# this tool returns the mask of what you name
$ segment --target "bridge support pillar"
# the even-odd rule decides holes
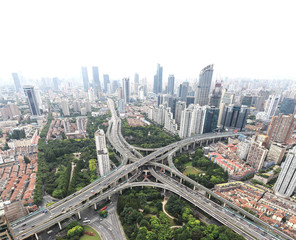
[[[78,214],[78,218],[81,219],[81,217],[80,212],[76,213]]]
[[[243,215],[244,218],[247,216]]]
[[[166,189],[164,189],[164,195],[166,193]]]
[[[162,165],[163,163],[163,158],[162,160]]]
[[[148,151],[146,151],[146,155],[148,155]]]
[[[111,200],[111,196],[109,194],[108,199]]]
[[[208,146],[208,144],[209,140],[206,141],[206,146]]]
[[[196,190],[196,186],[194,184],[193,190]]]
[[[187,151],[189,149],[189,145],[187,145],[186,147]]]
[[[116,180],[113,184],[113,187],[116,187],[117,183],[117,182]]]
[[[39,240],[39,238],[36,232],[35,235],[36,240]]]
[[[173,173],[171,172],[170,176],[173,177]]]
[[[180,178],[180,183],[182,183],[182,178]]]
[[[211,195],[209,193],[209,199],[211,199]]]
[[[58,222],[59,229],[62,230],[62,227],[60,222]]]
[[[182,146],[180,149],[180,153],[182,153]]]
[[[101,189],[100,194],[103,194],[103,190],[102,191]]]
[[[94,203],[94,209],[97,210],[97,205],[98,204]]]
[[[132,189],[132,187],[129,188]]]
[[[199,145],[202,146],[202,141],[201,142],[200,140]]]
[[[195,141],[193,144],[193,149],[195,149],[196,143]]]
[[[226,207],[226,203],[223,203],[223,206]]]
[[[122,195],[122,190],[120,190],[120,194]]]

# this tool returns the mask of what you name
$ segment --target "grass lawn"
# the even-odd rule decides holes
[[[90,236],[86,234],[83,234],[80,238],[79,240],[101,240],[101,239],[97,232],[92,228],[90,226],[85,225],[83,226],[84,230],[85,233],[85,231],[87,232],[91,232],[95,233],[95,236]]]
[[[191,161],[187,163],[186,162],[185,167],[190,166],[192,166],[192,161]]]
[[[193,167],[190,166],[186,168],[183,174],[187,175],[186,176],[190,174],[192,175],[196,175],[202,172],[202,171],[199,170]]]

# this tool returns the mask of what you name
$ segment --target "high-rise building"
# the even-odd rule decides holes
[[[73,111],[76,112],[80,112],[81,111],[80,104],[78,101],[73,101]]]
[[[203,132],[204,124],[205,122],[206,108],[207,107],[203,106],[202,107],[197,104],[193,105],[192,116],[190,124],[189,136],[197,134],[202,134]]]
[[[175,79],[174,75],[169,75],[168,80],[168,89],[167,93],[171,95],[174,95],[174,87]]]
[[[36,95],[34,88],[34,86],[26,85],[27,86],[23,86],[24,91],[25,95],[27,98],[30,109],[32,116],[38,116],[40,115],[40,111]]]
[[[69,106],[67,101],[66,100],[62,100],[61,105],[62,111],[64,116],[70,116]]]
[[[108,74],[104,74],[103,76],[104,80],[104,92],[107,93],[108,91],[108,85],[110,85],[109,75]]]
[[[18,74],[19,73],[12,73],[12,76],[14,81],[16,92],[21,92],[21,87],[20,80]]]
[[[101,84],[99,78],[99,70],[97,66],[93,66],[92,68],[93,74],[93,78],[94,86],[100,90],[101,92]]]
[[[87,67],[82,67],[81,70],[82,68],[82,73],[83,83],[84,91],[87,92],[88,90],[89,85],[89,81]]]
[[[206,109],[205,119],[204,122],[203,133],[207,133],[212,132],[217,128],[217,124],[219,115],[219,108],[212,106],[207,106]]]
[[[217,82],[216,81],[215,86],[210,97],[210,101],[209,105],[212,106],[219,108],[220,104],[220,102],[222,94],[222,84]]]
[[[110,172],[110,161],[107,148],[106,147],[106,143],[105,134],[103,130],[102,129],[98,129],[95,133],[95,139],[97,155],[99,170],[101,176],[103,176]]]
[[[250,148],[246,162],[257,171],[260,171],[263,165],[265,159],[268,152],[268,150],[264,147],[262,142],[261,141],[257,141],[256,138],[252,140]]]
[[[209,102],[209,96],[212,79],[213,71],[213,65],[209,65],[202,69],[199,76],[199,81],[196,92],[195,97],[195,104],[199,104],[201,106],[207,105]]]
[[[281,104],[280,103],[279,113],[282,113],[286,115],[291,114],[293,114],[295,111],[296,102],[295,99],[289,98],[284,98]]]
[[[174,120],[172,112],[170,111],[170,107],[169,107],[165,109],[165,113],[164,128],[165,129],[168,131],[173,134],[177,134],[177,127],[178,129],[176,122],[175,124],[175,120]]]
[[[138,94],[139,82],[139,74],[137,73],[135,73],[134,80],[134,93],[137,94]]]
[[[56,77],[54,77],[53,80],[53,86],[55,91],[58,91],[59,87],[58,89],[59,82],[59,79]]]
[[[186,106],[187,108],[190,104],[194,104],[195,97],[193,96],[187,96],[186,99]]]
[[[178,125],[180,125],[181,121],[181,118],[182,112],[186,107],[186,103],[181,101],[178,101],[176,104],[175,116],[175,120]]]
[[[267,136],[268,134],[270,140],[275,142],[287,144],[292,135],[293,131],[295,130],[296,124],[296,120],[293,114],[287,115],[280,114],[277,116],[273,116],[268,128],[267,132]]]
[[[280,99],[280,95],[270,95],[267,100],[264,113],[266,113],[263,115],[265,115],[263,120],[269,121],[275,114],[278,108],[279,103]]]
[[[181,138],[185,138],[190,136],[190,127],[192,115],[192,111],[191,106],[193,105],[190,105],[189,108],[186,109],[182,111],[181,117],[181,121],[180,126],[179,135]]]
[[[163,67],[158,64],[157,65],[157,71],[155,76],[154,74],[154,80],[153,91],[155,94],[162,93],[162,79]]]
[[[130,101],[130,85],[129,78],[124,78],[122,81],[123,91],[123,95],[125,103],[129,103]]]
[[[283,144],[275,143],[273,142],[270,147],[269,151],[267,155],[266,161],[271,162],[274,164],[280,164],[283,158],[286,151],[286,146],[282,145]]]
[[[182,100],[180,101],[186,101],[187,93],[188,93],[189,83],[187,82],[183,82],[183,83],[179,85],[178,97]]]
[[[217,122],[218,127],[221,127],[221,123],[223,111],[224,107],[230,104],[233,104],[234,102],[234,98],[235,94],[231,92],[227,92],[227,89],[223,89],[222,92],[222,94],[219,107],[220,111],[219,113],[218,124]]]
[[[288,197],[292,195],[295,189],[296,185],[296,147],[294,147],[288,154],[286,159],[284,163],[281,165],[282,169],[276,182],[274,188],[275,194],[278,195],[282,197]]]
[[[245,160],[248,154],[250,147],[251,144],[249,140],[244,140],[246,141],[241,141],[241,142],[237,144],[237,149],[236,153],[239,158],[243,160]]]
[[[241,130],[245,126],[249,110],[250,109],[246,106],[236,106],[232,104],[223,107],[225,108],[222,110],[223,109],[219,110],[224,112],[222,114],[221,125],[223,129],[226,128],[233,128]]]

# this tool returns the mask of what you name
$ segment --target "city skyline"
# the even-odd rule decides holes
[[[170,74],[174,74],[176,78],[198,78],[199,70],[209,64],[214,64],[216,72],[212,78],[238,77],[276,79],[289,78],[295,79],[292,57],[295,53],[295,35],[292,30],[295,17],[293,13],[292,1],[285,1],[286,4],[278,4],[274,1],[249,1],[243,4],[232,1],[201,3],[190,1],[185,4],[164,1],[160,3],[153,1],[146,3],[140,3],[133,1],[102,3],[91,1],[87,3],[77,2],[71,2],[71,11],[68,11],[69,2],[58,3],[54,1],[46,4],[27,0],[25,4],[20,1],[15,9],[15,3],[1,3],[2,12],[0,19],[3,24],[2,32],[4,37],[0,46],[1,53],[0,64],[2,69],[0,73],[1,83],[12,82],[11,72],[21,72],[28,78],[73,76],[80,77],[81,66],[98,66],[101,74],[109,74],[111,78],[120,79],[124,77],[132,78],[136,71],[151,82],[155,73],[155,64],[160,63],[163,67],[163,79],[167,79]]]

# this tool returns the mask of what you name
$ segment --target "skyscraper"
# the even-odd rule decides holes
[[[293,114],[295,111],[296,102],[295,99],[291,98],[284,98],[281,104],[280,103],[279,113],[282,113],[286,115],[291,114]]]
[[[268,128],[267,133],[269,137],[270,141],[287,144],[292,135],[293,131],[295,130],[296,124],[296,120],[293,114],[287,115],[279,114],[279,116],[273,116]]]
[[[154,79],[153,92],[156,94],[161,93],[162,91],[162,77],[163,67],[158,64],[157,65],[157,72],[155,76],[154,75]]]
[[[210,104],[208,105],[213,106],[218,108],[219,107],[222,94],[222,84],[217,82],[216,82],[215,86],[210,97]]]
[[[190,136],[190,126],[192,115],[192,110],[193,106],[191,105],[186,109],[182,111],[181,118],[180,128],[179,133],[180,138],[185,138]]]
[[[82,75],[83,81],[84,91],[87,92],[88,90],[89,85],[89,81],[87,67],[82,67]]]
[[[93,74],[93,78],[94,86],[100,90],[101,92],[101,86],[99,78],[99,70],[97,66],[93,66],[92,68]]]
[[[122,81],[123,91],[123,95],[125,103],[129,103],[130,101],[130,85],[129,78],[124,78]]]
[[[174,85],[175,79],[174,75],[169,75],[168,80],[168,91],[167,93],[171,95],[174,95]]]
[[[70,116],[69,106],[67,101],[66,100],[62,100],[61,105],[62,111],[64,116]]]
[[[137,73],[135,73],[134,80],[134,93],[137,94],[138,94],[139,82],[139,74]]]
[[[206,108],[207,107],[203,106],[202,107],[197,104],[193,107],[191,122],[190,123],[190,134],[189,136],[197,134],[202,134],[203,132],[204,125],[206,112]]]
[[[265,109],[264,114],[265,112],[264,120],[268,121],[269,120],[274,116],[278,108],[279,103],[280,99],[280,95],[270,95],[267,100]]]
[[[107,148],[106,147],[105,133],[104,132],[102,129],[98,129],[95,133],[95,139],[97,155],[99,170],[101,176],[103,176],[110,172],[110,161]]]
[[[199,81],[196,92],[195,97],[195,104],[199,104],[201,106],[207,105],[209,102],[209,96],[212,79],[213,71],[213,65],[209,65],[202,69],[199,76]]]
[[[261,170],[262,167],[265,159],[268,152],[268,150],[263,146],[263,142],[259,141],[256,140],[258,139],[252,139],[251,145],[250,148],[246,162],[257,171]]]
[[[187,93],[188,93],[189,83],[187,82],[183,82],[183,83],[179,85],[178,98],[179,96],[182,101],[186,101]]]
[[[36,94],[34,88],[34,86],[27,85],[23,87],[25,95],[27,98],[30,109],[32,116],[39,116],[40,114],[40,110],[39,108],[37,99]]]
[[[107,93],[108,91],[108,85],[110,84],[109,75],[108,74],[104,74],[103,76],[104,80],[104,92]]]
[[[285,161],[282,165],[282,169],[276,182],[274,188],[275,194],[284,197],[288,197],[292,195],[295,189],[296,185],[296,147],[294,147],[289,153]]]
[[[219,115],[219,108],[212,106],[207,106],[206,109],[206,113],[204,122],[203,133],[207,133],[211,132],[217,128],[217,124]]]
[[[241,130],[245,125],[247,118],[249,110],[249,108],[248,107],[243,105],[241,106],[236,106],[232,104],[226,106],[222,109],[219,110],[224,112],[222,114],[221,124],[222,128],[235,128]]]
[[[176,104],[175,116],[175,120],[178,125],[180,125],[182,112],[186,107],[186,103],[181,101],[178,101]]]
[[[16,92],[21,92],[21,86],[19,77],[17,73],[12,73],[12,76],[14,81]]]

